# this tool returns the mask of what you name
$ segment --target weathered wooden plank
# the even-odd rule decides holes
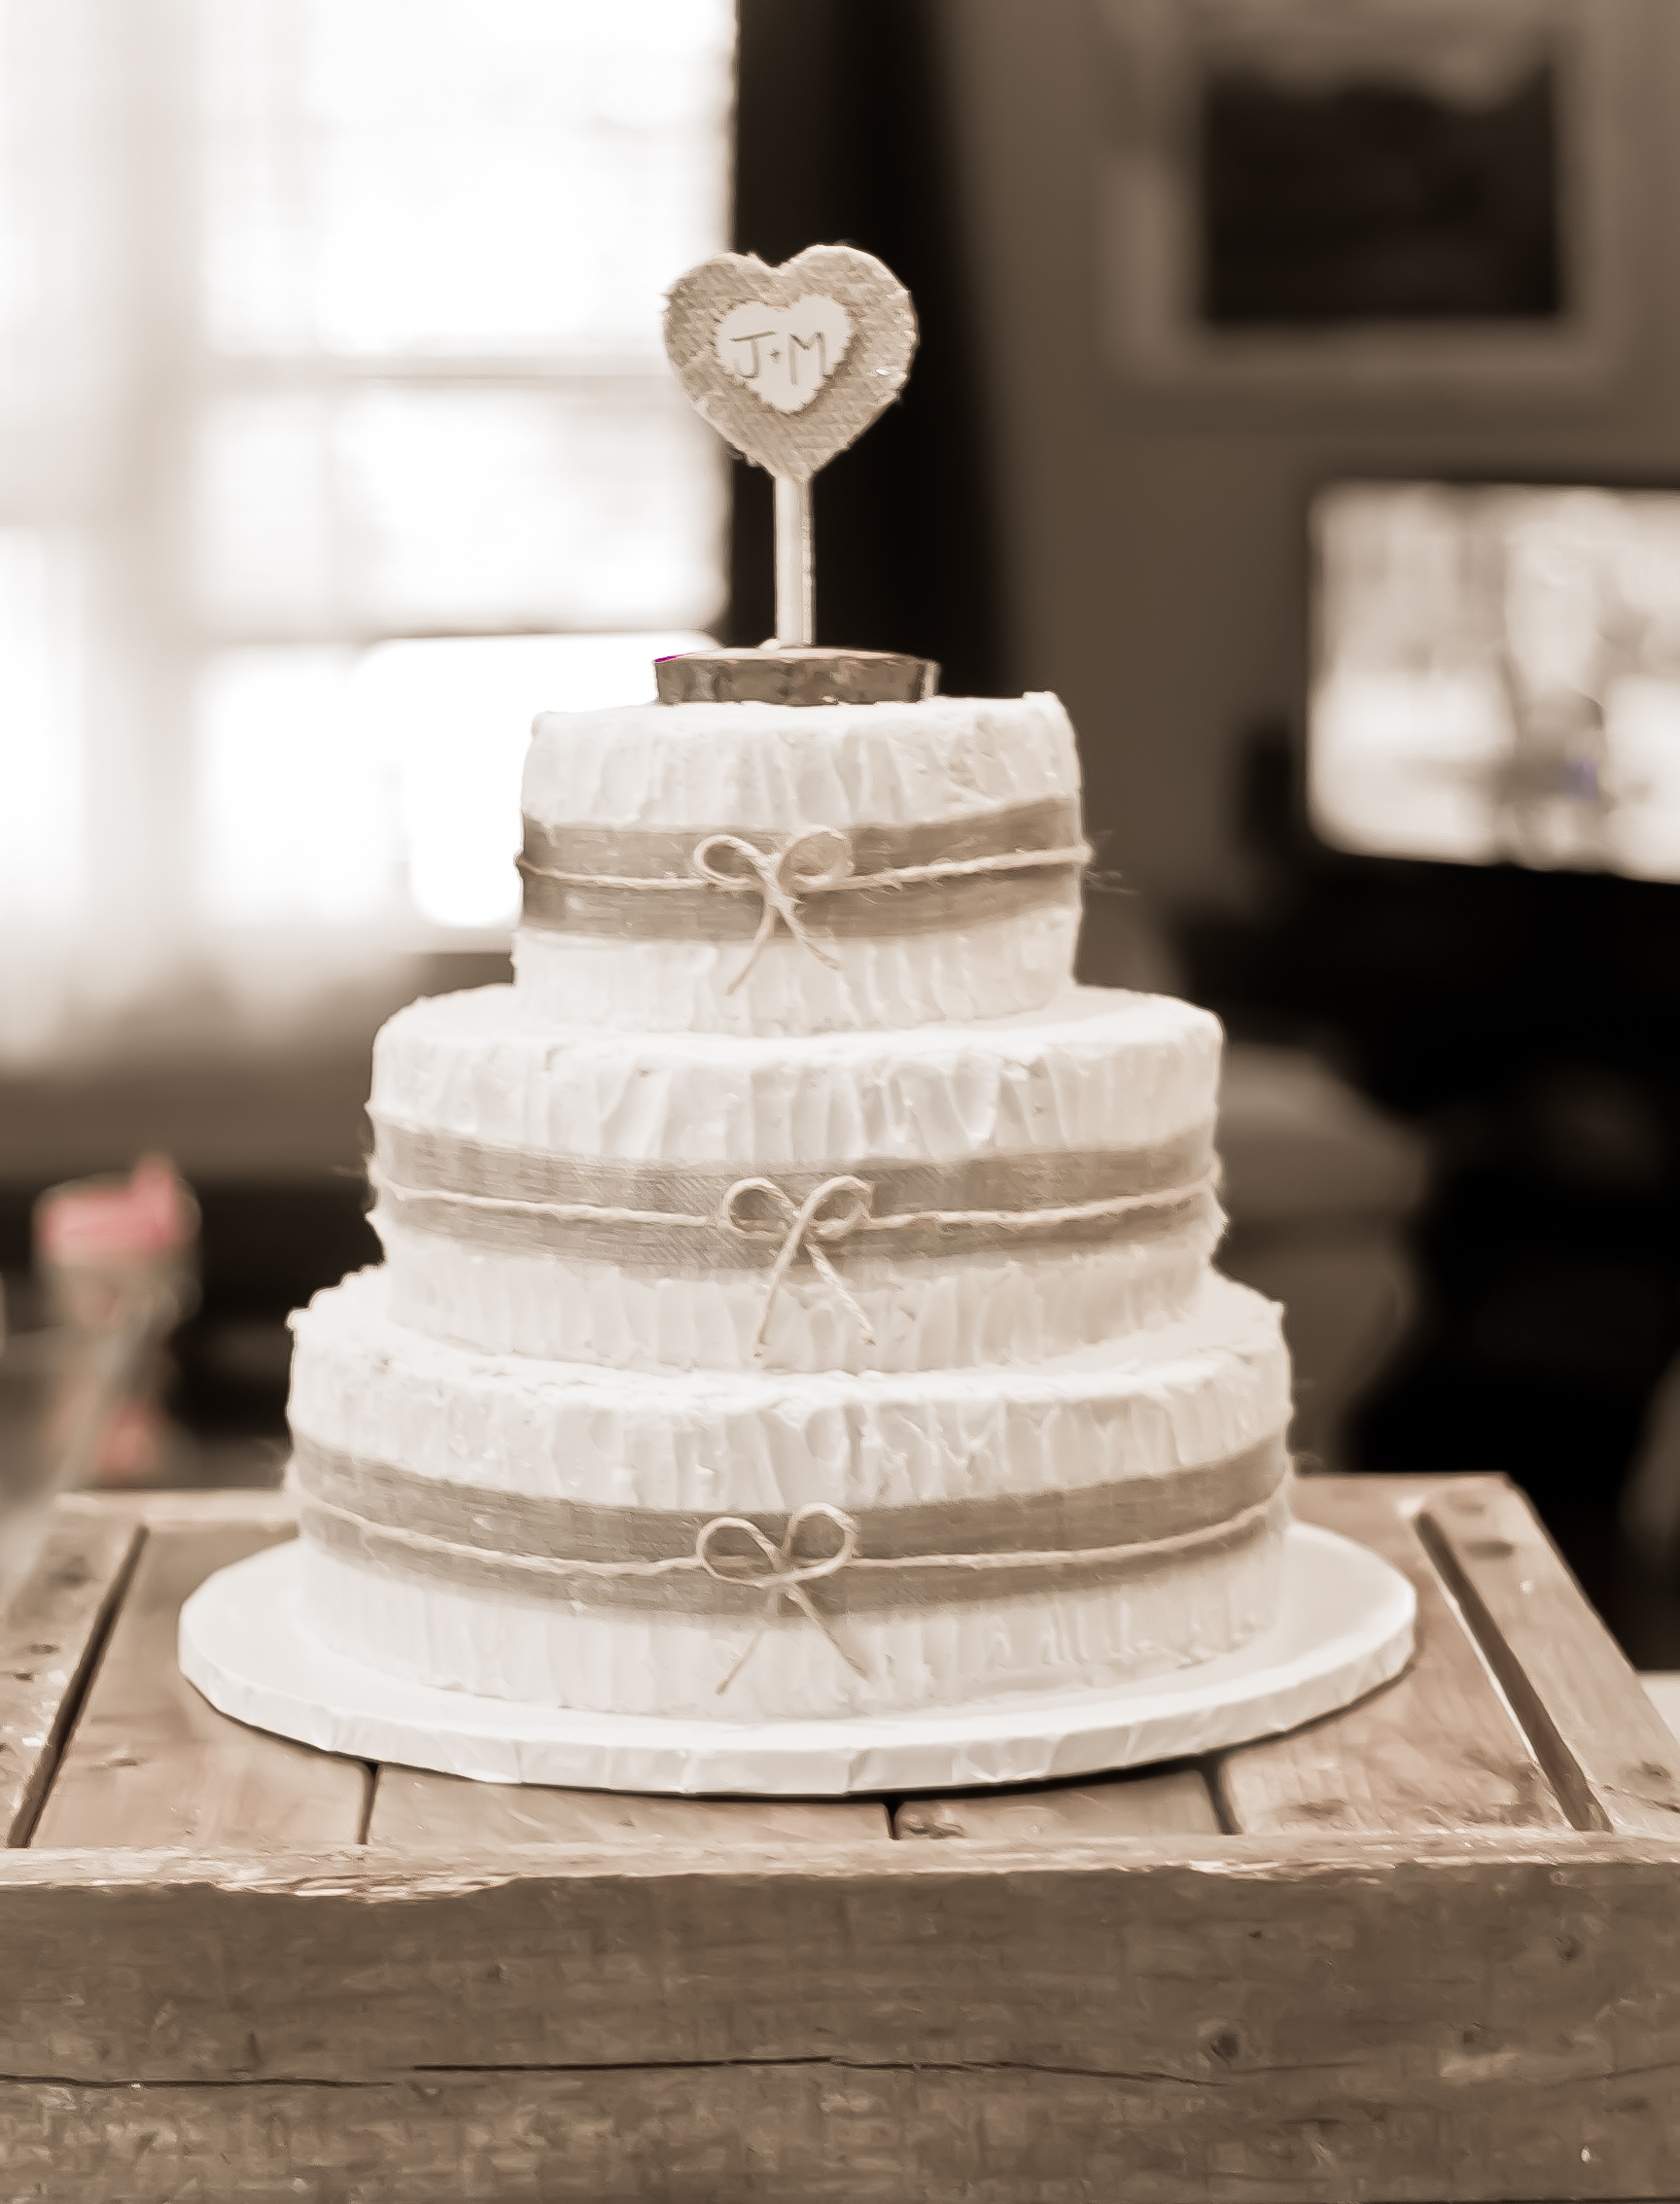
[[[1184,1765],[1079,1784],[967,1795],[905,1799],[893,1812],[893,1834],[902,1840],[967,1838],[1017,1845],[1055,1847],[1076,1839],[1127,1838],[1218,1833],[1222,1825],[1202,1766]]]
[[[1430,2012],[1499,2028],[1555,2073],[1592,2070],[1634,2042],[1680,2062],[1680,1843],[1569,1833],[1505,1832],[1449,1837],[1074,1843],[1051,1860],[1014,1846],[901,1844],[695,1856],[677,1865],[645,1851],[535,1848],[479,1861],[343,1851],[198,1860],[158,1853],[0,1855],[0,1944],[9,1965],[0,2014],[0,2074],[186,2081],[251,2073],[323,2079],[423,2068],[826,2055],[843,2045],[884,2058],[1032,2057],[1110,2068],[1159,2052],[1151,2071],[1174,2071],[1208,2012],[1333,2059],[1351,2012],[1375,2040],[1409,2044],[1426,2067]]]
[[[238,2196],[242,2204],[294,2204],[300,2195],[446,2204],[612,2204],[616,2199],[730,2200],[730,2204],[1074,2204],[1074,2200],[1137,2196],[1154,2204],[1336,2204],[1355,2193],[1460,2200],[1630,2198],[1675,2193],[1673,2120],[1653,2083],[1586,2079],[1545,2093],[1493,2079],[1483,2088],[1442,2087],[1433,2103],[1398,2090],[1332,2092],[1322,2077],[1202,2078],[1168,2086],[1150,2077],[986,2067],[949,2071],[819,2061],[801,2065],[427,2076],[356,2087],[274,2083],[121,2090],[0,2085],[0,2126],[15,2192],[50,2204],[121,2196],[126,2204],[169,2204],[186,2195]]]
[[[293,1495],[281,1487],[228,1487],[200,1490],[167,1489],[116,1496],[80,1493],[66,1496],[58,1502],[60,1513],[99,1513],[119,1504],[150,1527],[197,1529],[227,1523],[260,1526],[280,1535],[297,1529],[297,1504]]]
[[[312,1751],[245,1727],[216,1712],[179,1673],[175,1636],[181,1601],[212,1571],[289,1534],[282,1528],[233,1521],[199,1529],[152,1527],[76,1729],[62,1757],[31,1840],[35,1847],[249,1846],[255,1850],[355,1842],[365,1815],[369,1774],[363,1764]]]
[[[1338,2204],[1347,2197],[1657,2197],[1680,2194],[1680,1842],[1505,1831],[1496,1837],[1256,1842],[1074,1845],[1054,1864],[999,1846],[880,1844],[861,1872],[791,1850],[741,1865],[532,1851],[467,1868],[351,1852],[290,1864],[12,1854],[0,1863],[0,2071],[7,2171],[44,2195],[228,2193],[262,2199],[319,2173],[330,2193],[480,2196],[1149,2197],[1156,2204]]]
[[[878,1802],[703,1801],[477,1782],[388,1765],[379,1768],[367,1834],[368,1845],[451,1852],[472,1857],[513,1846],[548,1844],[655,1848],[678,1860],[690,1850],[789,1843],[841,1844],[889,1840],[886,1807]]]
[[[1621,1652],[1518,1489],[1503,1478],[1463,1479],[1424,1504],[1418,1524],[1575,1825],[1661,1835],[1680,1831],[1680,1750]]]
[[[1394,1833],[1495,1827],[1568,1827],[1568,1822],[1527,1740],[1493,1685],[1413,1526],[1380,1478],[1306,1478],[1296,1485],[1296,1508],[1301,1517],[1339,1531],[1379,1552],[1411,1579],[1418,1596],[1418,1652],[1406,1674],[1350,1708],[1295,1732],[1229,1752],[1218,1763],[1216,1784],[1230,1827],[1256,1835],[1313,1829]]]
[[[106,1512],[96,1516],[56,1516],[29,1575],[0,1616],[0,1841],[15,1845],[26,1842],[116,1605],[125,1588],[142,1534],[134,1517]]]

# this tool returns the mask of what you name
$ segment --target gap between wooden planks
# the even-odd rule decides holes
[[[92,1672],[138,1558],[146,1532],[133,1515],[123,1512],[88,1514],[59,1509],[29,1577],[0,1616],[0,1830],[9,1848],[28,1843],[78,1716]]]

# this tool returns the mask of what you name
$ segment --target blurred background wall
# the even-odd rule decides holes
[[[1085,958],[1093,978],[1168,970],[1245,1037],[1306,1049],[1415,1130],[1428,1147],[1434,1197],[1416,1236],[1418,1296],[1405,1348],[1362,1406],[1354,1449],[1368,1466],[1499,1466],[1525,1482],[1617,1623],[1654,1658],[1673,1658],[1672,1611],[1613,1530],[1635,1463],[1669,1498],[1642,1520],[1644,1540],[1674,1541],[1672,1436],[1665,1471],[1649,1403],[1680,1347],[1677,1049],[1680,940],[1673,885],[1572,875],[1340,859],[1306,830],[1300,784],[1311,652],[1309,502],[1327,481],[1379,477],[1667,485],[1680,481],[1680,272],[1670,249],[1680,176],[1669,114],[1680,78],[1680,17],[1656,0],[1592,11],[1606,42],[1569,177],[1598,159],[1599,211],[1571,238],[1578,279],[1593,287],[1603,338],[1586,371],[1547,385],[1498,368],[1497,337],[1460,372],[1232,377],[1122,371],[1111,331],[1148,271],[1117,254],[1103,205],[1104,176],[1138,125],[1136,55],[1115,23],[1172,40],[1171,10],[1068,1],[945,0],[934,11],[976,303],[1013,679],[1060,691],[1080,729],[1090,821],[1136,897],[1091,906]],[[1179,10],[1220,30],[1265,7]],[[1500,26],[1502,10],[1457,11],[1456,27]]]
[[[1017,678],[1058,687],[1082,733],[1095,822],[1113,830],[1115,857],[1135,884],[1165,905],[1241,901],[1244,886],[1234,797],[1242,744],[1259,722],[1299,719],[1308,673],[1306,501],[1328,478],[1376,474],[1654,480],[1680,479],[1680,271],[1669,244],[1680,210],[1680,156],[1669,122],[1680,70],[1680,17],[1661,0],[1609,1],[1628,25],[1631,64],[1618,78],[1611,127],[1632,182],[1624,204],[1628,332],[1599,389],[1551,400],[1496,383],[1473,396],[1439,391],[1183,394],[1129,387],[1102,360],[1105,292],[1129,279],[1105,249],[1100,223],[1101,165],[1119,136],[1128,95],[1122,56],[1089,0],[946,0],[937,15],[976,282]]]

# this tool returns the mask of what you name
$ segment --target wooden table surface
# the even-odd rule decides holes
[[[210,1570],[294,1532],[283,1497],[249,1493],[66,1501],[36,1574],[0,1629],[0,2197],[676,2197],[1312,2199],[1680,2197],[1680,1750],[1516,1490],[1499,1478],[1305,1480],[1298,1512],[1370,1544],[1407,1573],[1419,1594],[1419,1653],[1407,1674],[1348,1710],[1281,1738],[1142,1773],[998,1792],[821,1802],[689,1801],[483,1784],[314,1753],[221,1717],[179,1676],[173,1644],[180,1601]]]

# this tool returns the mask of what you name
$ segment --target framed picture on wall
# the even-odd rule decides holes
[[[1622,360],[1628,307],[1629,0],[1098,0],[1111,99],[1102,155],[1100,243],[1102,332],[1108,363],[1131,383],[1181,391],[1366,395],[1561,396],[1600,391]]]

